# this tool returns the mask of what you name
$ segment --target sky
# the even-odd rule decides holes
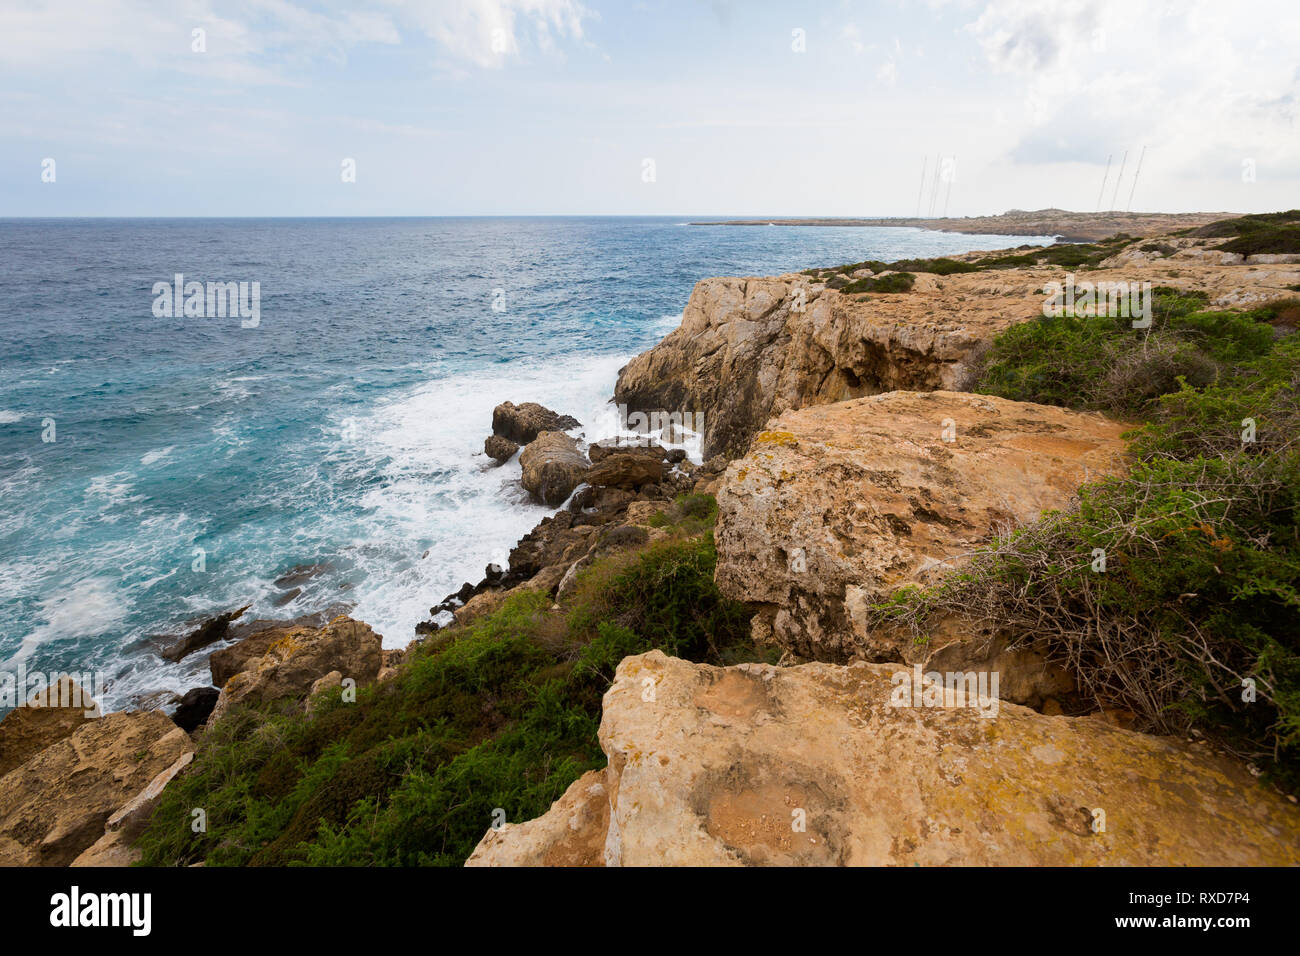
[[[671,3],[558,0],[155,0],[5,0],[0,9],[0,216],[690,215],[695,216],[962,216],[1041,208],[1255,212],[1300,207],[1300,3],[1290,0],[1151,2],[1147,0],[942,0],[778,3],[693,0]]]

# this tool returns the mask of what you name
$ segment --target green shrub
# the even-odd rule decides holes
[[[1205,293],[1154,288],[1151,329],[1134,330],[1128,317],[1079,316],[1042,317],[1010,328],[999,335],[985,355],[975,390],[1011,399],[1083,409],[1103,410],[1126,416],[1146,413],[1151,402],[1163,394],[1177,390],[1180,377],[1197,388],[1209,384],[1225,371],[1265,355],[1274,341],[1273,323],[1284,303],[1245,312],[1203,311]]]
[[[1219,248],[1224,251],[1246,255],[1269,253],[1273,254],[1300,253],[1300,210],[1290,210],[1284,212],[1250,215],[1215,222],[1196,230],[1193,235],[1204,237],[1233,237]]]
[[[292,702],[233,709],[202,736],[192,768],[169,786],[139,843],[145,865],[183,865],[202,860],[211,865],[461,865],[501,808],[510,822],[540,816],[581,773],[604,765],[596,737],[602,696],[622,657],[656,648],[678,655],[720,664],[771,658],[750,643],[747,608],[722,597],[712,580],[716,558],[711,531],[695,536],[674,538],[596,562],[580,575],[574,594],[562,611],[551,610],[551,597],[534,591],[511,596],[494,614],[435,634],[412,650],[394,678],[359,690],[354,704],[324,694],[310,719]],[[711,520],[717,509],[710,496],[684,496],[674,507],[686,522]],[[206,811],[207,832],[191,832],[191,811]]]
[[[842,287],[842,291],[847,294],[872,292],[889,293],[897,293],[910,291],[915,281],[915,276],[908,272],[896,272],[884,276],[870,277],[857,280]]]
[[[1270,346],[1258,327],[1276,306],[1247,314],[1215,314],[1174,309],[1166,314],[1169,337],[1151,336],[1142,347],[1171,350],[1165,365],[1192,354],[1219,366],[1216,380],[1197,388],[1186,375],[1171,385],[1166,374],[1139,394],[1148,422],[1133,435],[1131,473],[1084,485],[1074,505],[999,537],[961,570],[928,587],[902,590],[873,610],[882,623],[905,624],[920,640],[937,614],[958,613],[1015,636],[1013,646],[1042,642],[1053,659],[1075,671],[1082,691],[1104,706],[1129,708],[1139,716],[1141,729],[1180,734],[1198,732],[1254,763],[1286,787],[1300,786],[1300,441],[1300,341],[1295,335]],[[1034,352],[1033,360],[1017,366],[1003,349],[999,382],[1021,385],[1031,369],[1042,369],[1052,348],[1070,348],[1080,361],[1096,346],[1095,368],[1055,386],[1050,397],[1077,407],[1095,401],[1094,378],[1141,380],[1141,375],[1108,360],[1132,361],[1139,351],[1106,349],[1105,329],[1084,325],[1092,334],[1051,323],[1027,336],[1008,329],[1007,338]]]

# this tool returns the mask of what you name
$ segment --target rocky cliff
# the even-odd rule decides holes
[[[489,831],[467,865],[731,866],[736,865],[1294,865],[1300,862],[1300,810],[1248,774],[1240,765],[1199,746],[1126,731],[1097,718],[1050,717],[1007,703],[992,718],[950,688],[933,688],[929,705],[919,692],[902,704],[898,690],[912,681],[907,670],[880,664],[708,667],[665,656],[657,651],[624,660],[605,699],[599,736],[609,767],[581,777],[544,817]]]

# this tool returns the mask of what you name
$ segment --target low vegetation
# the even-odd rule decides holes
[[[1190,232],[1193,236],[1211,238],[1230,237],[1229,241],[1220,246],[1222,250],[1246,255],[1263,254],[1300,254],[1300,208],[1283,212],[1247,215],[1242,217],[1215,222]]]
[[[713,499],[703,495],[685,497],[666,508],[660,524],[669,537],[635,552],[617,553],[590,566],[560,611],[544,593],[523,592],[483,619],[436,633],[412,651],[395,678],[359,690],[354,704],[330,694],[316,700],[311,718],[291,704],[234,710],[203,735],[192,771],[170,785],[139,844],[145,865],[425,865],[461,865],[501,810],[509,822],[530,819],[543,813],[578,776],[605,763],[597,742],[601,698],[622,658],[656,648],[684,658],[721,664],[768,658],[750,644],[746,607],[721,597],[714,584]],[[191,831],[193,808],[206,812],[206,833]]]
[[[960,613],[1012,634],[1017,642],[1044,641],[1053,658],[1076,671],[1083,691],[1099,704],[1133,711],[1142,730],[1209,737],[1287,787],[1300,786],[1300,414],[1300,336],[1294,335],[1295,300],[1238,313],[1206,311],[1203,297],[1161,289],[1152,330],[1134,331],[1125,319],[1046,319],[1007,329],[995,342],[977,390],[1009,398],[1111,412],[1141,423],[1133,433],[1131,473],[1084,485],[1074,505],[1000,536],[965,566],[930,587],[904,589],[875,611],[882,619],[905,623],[921,640],[936,615]]]

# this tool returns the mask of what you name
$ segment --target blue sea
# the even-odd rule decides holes
[[[589,441],[612,435],[618,422],[610,399],[619,367],[674,329],[695,281],[711,275],[764,275],[873,258],[885,260],[1051,241],[1044,237],[951,235],[906,228],[689,226],[680,218],[0,220],[0,668],[105,673],[107,709],[127,708],[147,694],[208,684],[205,653],[171,665],[158,657],[161,636],[182,634],[204,617],[251,603],[248,616],[290,617],[343,603],[383,635],[386,647],[404,647],[432,605],[506,555],[515,541],[547,513],[519,490],[517,462],[491,469],[481,451],[495,404],[533,400],[578,418]],[[172,283],[178,273],[188,281],[259,283],[259,320],[155,314],[155,283]],[[291,600],[274,579],[299,565],[313,568]]]

